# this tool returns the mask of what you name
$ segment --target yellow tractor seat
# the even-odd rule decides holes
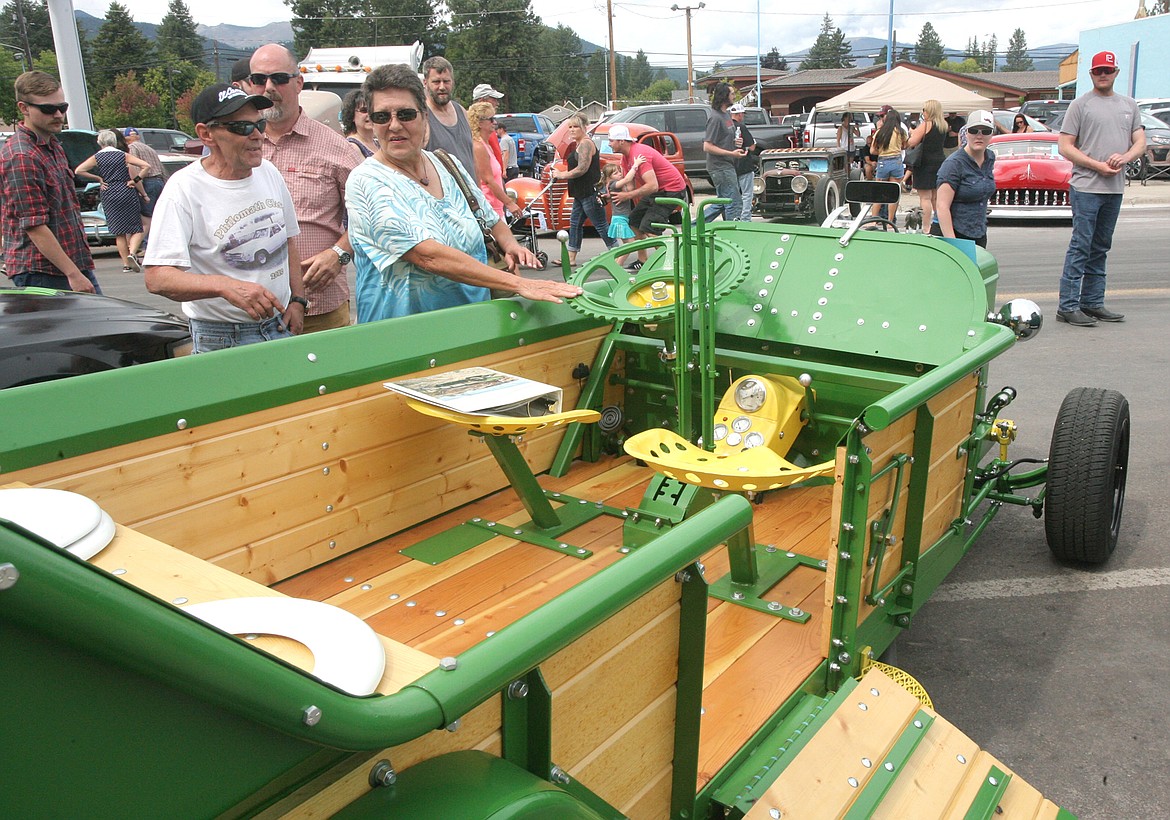
[[[595,423],[600,419],[600,413],[593,410],[573,410],[539,416],[525,417],[470,414],[447,409],[412,399],[406,397],[407,404],[416,411],[466,428],[483,435],[500,436],[520,435],[552,426],[561,426],[572,422]]]
[[[624,442],[626,453],[647,463],[660,473],[679,481],[715,489],[740,492],[779,489],[816,477],[833,474],[834,460],[806,467],[798,467],[767,447],[763,446],[727,453],[713,453],[696,446],[672,431],[664,429],[653,429],[637,434]]]

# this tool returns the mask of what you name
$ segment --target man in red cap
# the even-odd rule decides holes
[[[1113,91],[1119,68],[1113,52],[1103,51],[1093,56],[1090,70],[1093,89],[1072,101],[1062,122],[1059,143],[1060,153],[1073,163],[1069,194],[1073,217],[1072,233],[1060,281],[1057,320],[1084,328],[1100,322],[1121,322],[1125,316],[1105,307],[1106,257],[1121,208],[1125,166],[1145,152],[1145,138],[1136,101]]]

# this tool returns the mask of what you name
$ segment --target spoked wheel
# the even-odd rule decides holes
[[[537,251],[535,255],[539,264],[541,269],[547,269],[548,265],[549,258],[546,252],[541,251]]]
[[[1119,392],[1095,388],[1078,388],[1069,392],[1060,408],[1051,440],[1045,501],[1045,528],[1047,542],[1052,553],[1060,560],[1099,564],[1107,560],[1116,547],[1123,509],[1130,439],[1130,411],[1127,399]]]

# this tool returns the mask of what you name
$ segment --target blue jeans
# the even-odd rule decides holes
[[[750,222],[752,218],[752,214],[753,188],[755,176],[754,172],[751,172],[739,175],[738,180],[739,190],[741,198],[741,206],[740,221]]]
[[[193,353],[197,354],[273,340],[293,337],[278,315],[259,323],[241,323],[219,322],[191,319],[189,323],[193,344]]]
[[[876,168],[875,177],[876,180],[896,180],[900,182],[905,173],[905,169],[900,157],[895,156],[887,158],[879,158]]]
[[[65,275],[53,275],[41,273],[21,273],[10,276],[14,286],[19,288],[34,287],[68,291],[72,290]],[[98,283],[94,272],[82,269],[83,275],[92,283],[97,294],[101,295],[102,291]]]
[[[580,249],[583,241],[584,223],[587,217],[605,243],[607,249],[612,249],[618,246],[617,241],[608,235],[608,220],[603,207],[596,196],[575,197],[570,217],[569,236],[567,244],[568,250],[573,253],[577,253]]]
[[[1106,254],[1111,249],[1112,238],[1122,203],[1122,194],[1101,194],[1082,192],[1070,187],[1070,202],[1073,214],[1072,233],[1059,285],[1059,312],[1071,312],[1083,308],[1098,308],[1103,306],[1106,286]]]
[[[710,221],[722,213],[724,221],[739,221],[741,206],[741,197],[738,176],[733,167],[708,171],[717,197],[730,199],[729,203],[725,205],[709,205],[705,207],[703,212],[705,221]]]

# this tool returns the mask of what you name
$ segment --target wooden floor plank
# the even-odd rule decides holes
[[[874,820],[904,820],[909,817],[937,817],[943,814],[967,773],[969,767],[963,761],[973,761],[978,752],[978,745],[942,717],[937,716],[874,815]]]
[[[973,759],[969,759],[965,775],[954,795],[946,812],[939,816],[948,820],[963,820],[968,812],[992,766],[998,766],[1004,768],[995,757],[986,751],[980,750]]]
[[[865,787],[920,707],[919,702],[878,670],[872,669],[853,691],[848,694],[823,726],[769,788],[747,815],[751,820],[768,817],[774,808],[784,817],[837,817],[849,807]]]

